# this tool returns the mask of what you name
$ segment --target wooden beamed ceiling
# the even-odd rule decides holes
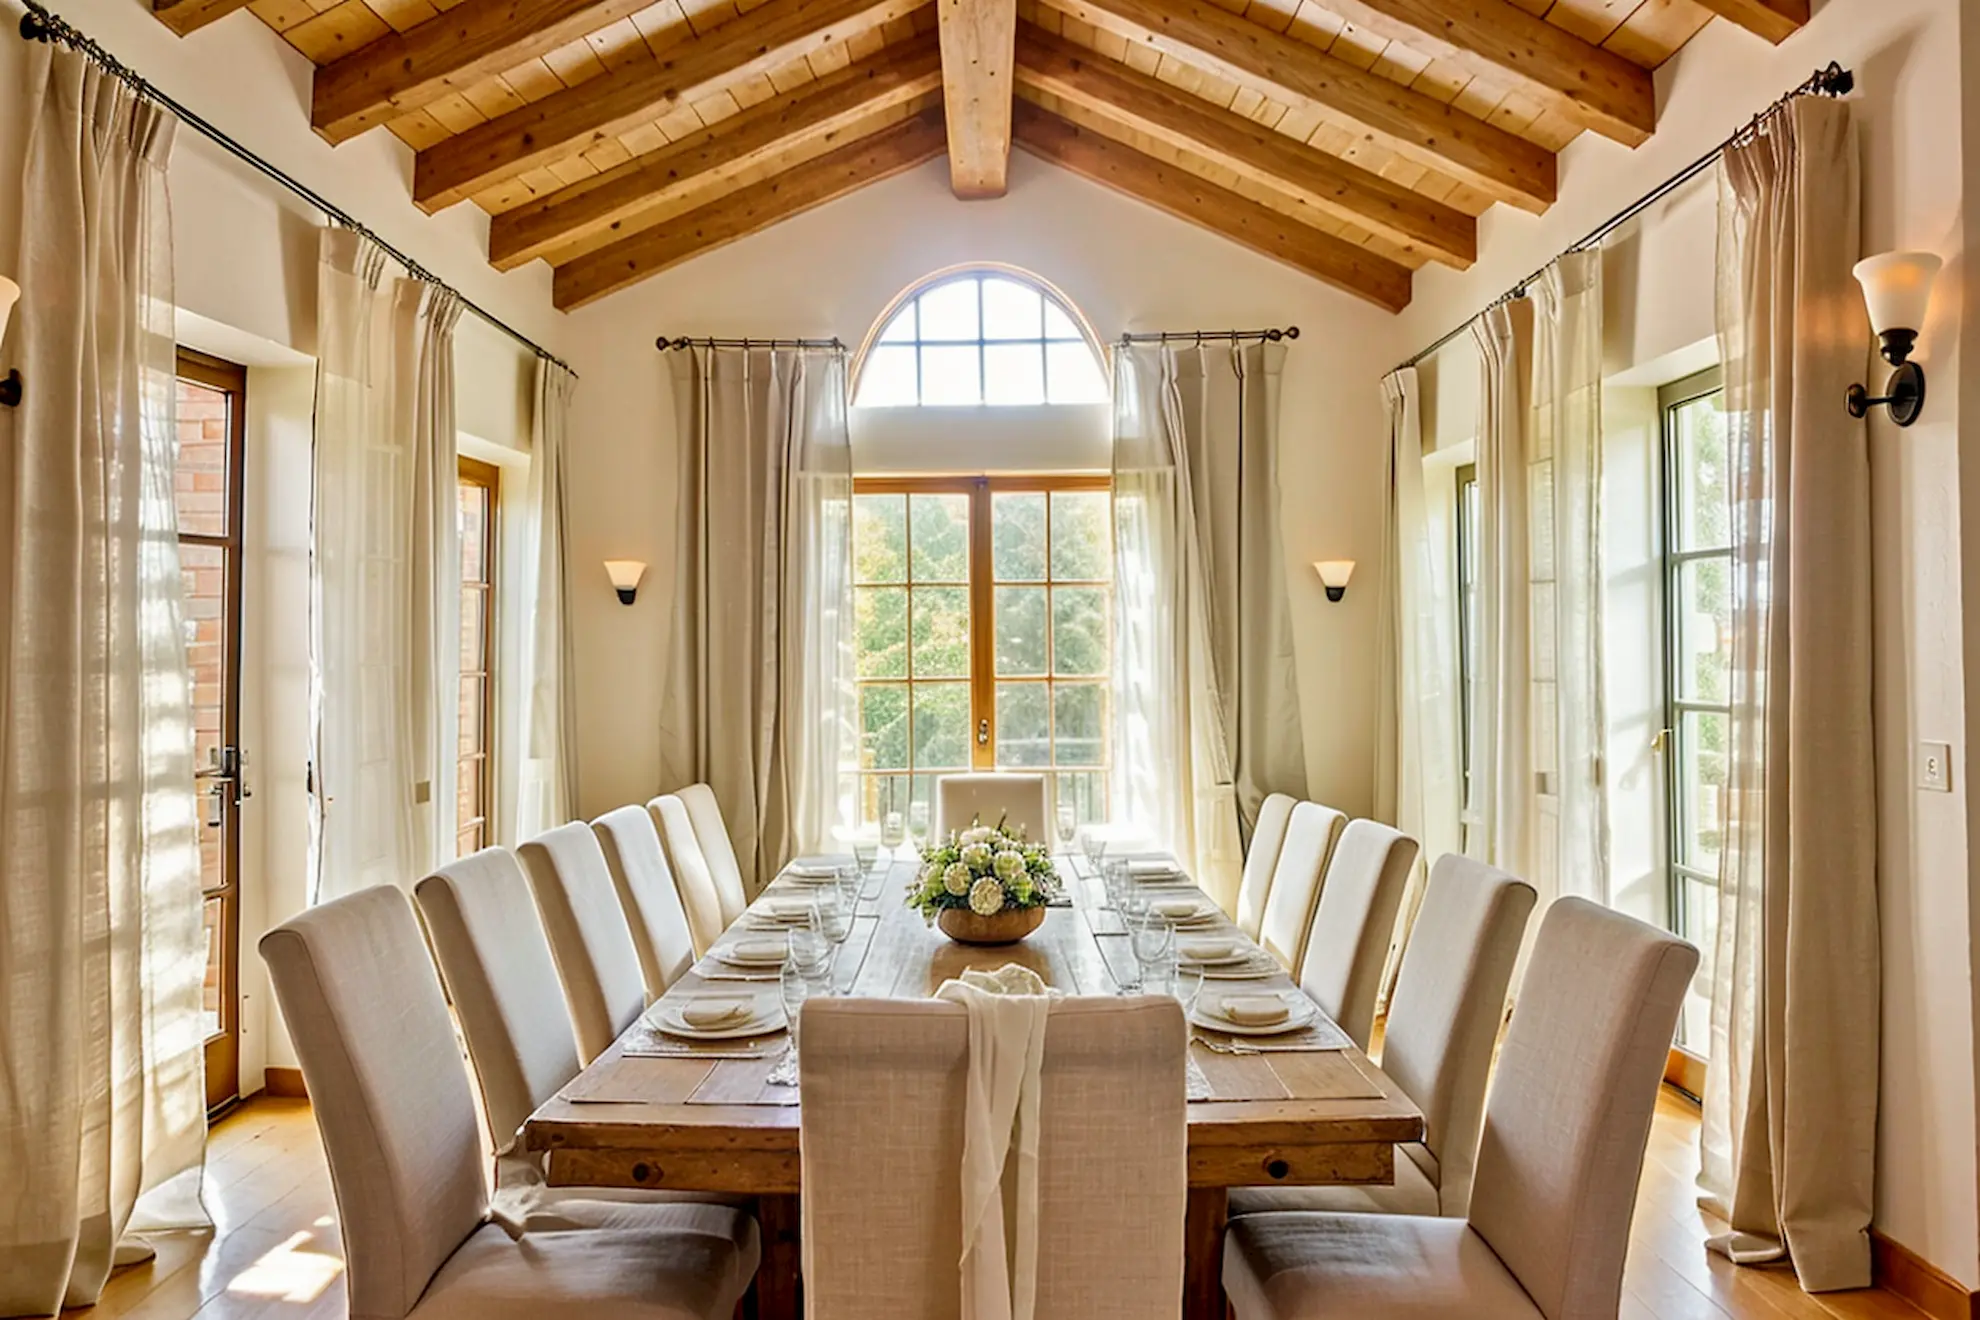
[[[553,266],[555,304],[572,309],[876,181],[945,155],[958,199],[1004,195],[1012,146],[1394,311],[1408,303],[1413,272],[1429,262],[1464,269],[1478,257],[1477,216],[1499,203],[1538,214],[1556,199],[1558,152],[1585,131],[1632,149],[1656,130],[1652,71],[1716,15],[1776,44],[1807,23],[1809,0],[152,0],[157,17],[182,36],[245,6],[318,65],[308,109],[315,129],[333,144],[382,126],[414,149],[413,200],[429,212],[469,200],[490,213],[489,260],[504,271],[541,259]]]

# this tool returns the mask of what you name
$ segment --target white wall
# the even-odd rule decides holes
[[[961,204],[948,193],[946,163],[940,160],[679,267],[573,315],[573,347],[585,376],[577,397],[571,476],[575,508],[570,544],[578,657],[580,792],[587,813],[648,796],[658,785],[657,708],[673,556],[674,452],[667,372],[652,343],[656,335],[836,336],[855,345],[901,288],[936,270],[964,262],[997,261],[1022,267],[1059,286],[1107,340],[1124,331],[1298,325],[1303,335],[1287,354],[1281,444],[1288,564],[1312,793],[1358,814],[1371,807],[1376,665],[1376,575],[1387,477],[1378,382],[1402,344],[1391,317],[1268,260],[1020,154],[1013,160],[1008,198]],[[599,564],[610,556],[643,559],[653,566],[634,608],[616,603]],[[1310,561],[1354,557],[1366,567],[1343,603],[1327,604]],[[899,436],[876,448],[869,432],[863,460],[911,468]],[[1103,444],[1085,466],[1106,465]]]

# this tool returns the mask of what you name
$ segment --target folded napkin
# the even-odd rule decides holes
[[[1181,871],[1173,858],[1149,858],[1129,861],[1128,868],[1130,875],[1136,878],[1167,878],[1180,875]]]
[[[757,1010],[754,998],[738,996],[703,996],[689,1001],[680,1008],[679,1015],[682,1022],[691,1027],[712,1028],[747,1020]]]
[[[1234,995],[1225,997],[1213,1007],[1213,1013],[1232,1023],[1243,1026],[1267,1026],[1286,1021],[1291,1012],[1282,997],[1275,995]]]
[[[1163,899],[1150,903],[1150,910],[1156,914],[1170,920],[1184,920],[1202,915],[1204,911],[1202,904],[1195,899]]]
[[[760,964],[781,963],[788,954],[789,943],[786,936],[741,938],[717,951],[724,960],[734,963],[756,963]]]
[[[798,861],[790,863],[785,869],[785,873],[791,877],[817,879],[836,878],[838,871],[837,863],[822,861]]]
[[[808,917],[811,905],[809,899],[789,898],[772,898],[762,902],[760,915],[770,920],[780,922],[796,922],[804,920]]]
[[[1183,960],[1197,962],[1218,962],[1233,958],[1242,948],[1236,939],[1210,936],[1184,938],[1178,942],[1178,953]]]

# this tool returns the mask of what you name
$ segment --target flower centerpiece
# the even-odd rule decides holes
[[[1047,847],[1025,841],[1022,829],[1008,829],[1002,820],[994,827],[977,824],[951,836],[946,843],[927,851],[907,902],[952,939],[970,944],[1008,944],[1022,939],[1043,923],[1046,905],[1058,893],[1058,878]]]

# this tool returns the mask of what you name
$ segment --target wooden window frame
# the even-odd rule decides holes
[[[495,663],[497,646],[500,535],[501,469],[493,464],[463,456],[458,458],[458,484],[486,489],[488,510],[484,524],[482,549],[483,581],[475,583],[461,581],[463,593],[471,587],[480,591],[483,599],[480,669],[470,670],[463,665],[459,678],[481,677],[481,735],[478,752],[464,755],[455,747],[456,769],[470,761],[479,761],[479,816],[465,821],[458,815],[458,783],[456,787],[456,818],[453,831],[456,841],[468,828],[479,825],[482,848],[494,843],[496,791],[492,773],[496,735]]]

